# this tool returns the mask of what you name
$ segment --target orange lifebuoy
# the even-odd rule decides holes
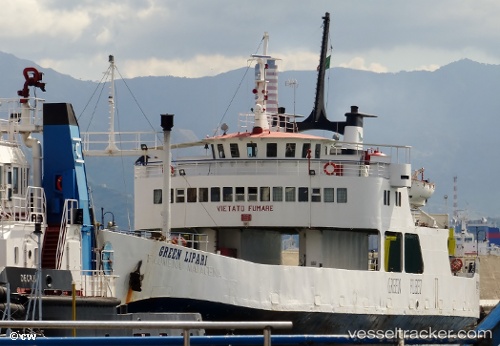
[[[331,175],[335,174],[336,170],[336,165],[332,162],[328,162],[326,163],[325,164],[323,168],[326,175]]]
[[[458,258],[454,258],[450,263],[451,269],[453,273],[455,273],[459,271],[462,268],[463,264],[462,260]]]
[[[175,174],[175,169],[172,165],[170,168],[171,168],[171,175],[174,176]]]
[[[62,191],[63,187],[62,189],[62,175],[61,177],[60,175],[56,177],[56,188],[58,191]]]

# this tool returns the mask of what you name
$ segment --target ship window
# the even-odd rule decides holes
[[[19,258],[19,247],[15,247],[14,250],[14,263],[17,264],[18,264]]]
[[[310,149],[311,145],[310,143],[303,143],[302,150],[302,158],[307,158],[307,154]]]
[[[210,189],[211,197],[211,202],[220,202],[221,198],[220,187],[213,187]]]
[[[19,193],[19,168],[17,167],[13,167],[12,187],[14,195]]]
[[[198,190],[199,202],[208,202],[208,188],[199,188]]]
[[[321,189],[319,188],[313,188],[312,190],[311,201],[314,202],[321,202]]]
[[[295,196],[296,192],[295,187],[285,187],[285,201],[290,202],[294,202],[296,201],[296,197]]]
[[[258,189],[257,187],[248,187],[248,201],[257,201],[257,197]]]
[[[278,202],[284,201],[283,200],[283,187],[273,187],[273,201]]]
[[[174,199],[174,189],[172,189],[170,190],[169,203],[173,203]]]
[[[334,202],[334,188],[324,188],[324,202]]]
[[[294,143],[287,143],[285,148],[285,157],[289,157],[294,158],[295,156],[295,152],[296,144]]]
[[[309,197],[308,196],[309,192],[307,187],[299,187],[298,190],[298,201],[301,202],[307,202],[309,201]]]
[[[260,187],[260,201],[270,201],[270,187]]]
[[[347,188],[337,188],[337,203],[347,203]]]
[[[404,257],[405,267],[405,271],[408,273],[420,274],[423,273],[423,262],[421,248],[418,235],[416,234],[405,234],[405,240],[404,247],[405,253]]]
[[[176,203],[183,203],[185,200],[185,190],[183,189],[176,189]]]
[[[197,200],[197,189],[195,188],[187,188],[187,202],[191,202],[189,203],[196,202]]]
[[[247,143],[247,156],[250,157],[257,157],[257,144],[255,143]]]
[[[319,144],[315,144],[315,158],[320,158],[321,152],[321,144],[317,143]]]
[[[244,201],[245,199],[245,188],[243,187],[236,187],[235,190],[235,201]],[[224,195],[226,195],[226,190],[224,190]],[[225,199],[224,199],[225,201],[227,200]],[[225,187],[224,189],[226,189]]]
[[[385,249],[386,251],[384,263],[384,267],[386,272],[402,272],[401,263],[401,233],[389,232],[385,232]]]
[[[230,143],[230,149],[231,157],[234,158],[239,158],[240,156],[239,151],[239,147],[237,143]]]
[[[269,157],[277,157],[277,143],[267,143],[267,147],[266,156]]]
[[[217,144],[217,147],[219,158],[225,158],[224,149],[223,144]]]
[[[153,192],[153,203],[156,204],[162,204],[162,190],[160,189],[154,189]]]
[[[233,188],[231,187],[223,187],[223,201],[228,202],[232,202],[233,200]]]

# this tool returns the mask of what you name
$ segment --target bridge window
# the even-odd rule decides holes
[[[257,201],[257,197],[258,189],[257,187],[248,187],[248,201]]]
[[[289,157],[293,158],[295,157],[296,143],[286,143],[285,152],[285,157]]]
[[[329,202],[334,202],[334,188],[324,188],[324,202],[331,203]]]
[[[198,190],[199,202],[208,202],[208,188],[199,188]]]
[[[247,153],[248,157],[257,157],[257,144],[255,143],[247,143]]]
[[[197,189],[195,188],[187,188],[187,202],[188,202],[192,203],[197,201]]]
[[[228,202],[232,202],[233,200],[233,188],[231,187],[223,187],[223,201]]]
[[[315,158],[320,158],[321,152],[321,144],[317,143],[319,144],[315,144]]]
[[[243,187],[236,187],[235,190],[235,201],[244,201],[245,199],[245,188]]]
[[[260,201],[270,201],[270,187],[260,187]]]
[[[217,144],[217,147],[219,158],[225,158],[225,156],[223,144]]]
[[[277,143],[267,143],[267,147],[266,154],[267,157],[277,157]]]
[[[210,196],[211,202],[220,202],[221,198],[221,196],[220,187],[212,187],[210,190],[211,198]]]
[[[183,203],[185,200],[185,190],[183,189],[176,189],[176,203]]]
[[[298,201],[301,202],[308,202],[309,200],[309,198],[308,193],[309,195],[308,188],[306,187],[299,187],[298,190]]]
[[[153,192],[153,203],[156,204],[162,204],[162,189],[154,189]]]
[[[321,189],[319,188],[313,188],[312,190],[311,201],[314,202],[321,202]]]
[[[230,143],[230,149],[231,157],[234,158],[239,158],[240,156],[239,151],[239,147],[237,143]]]
[[[401,233],[389,232],[385,232],[385,248],[386,252],[384,262],[384,267],[386,272],[402,272],[401,258],[401,254],[402,238]]]
[[[347,188],[337,188],[337,203],[347,203]]]
[[[288,202],[295,202],[296,200],[296,196],[295,198],[296,191],[295,187],[285,187],[285,201]]]
[[[273,187],[273,201],[278,202],[284,201],[283,200],[283,187]]]
[[[306,158],[307,156],[308,151],[310,150],[311,144],[309,143],[303,143],[302,152],[302,158]]]
[[[404,245],[405,257],[404,255],[405,271],[408,273],[420,274],[423,273],[423,261],[420,243],[419,238],[417,234],[405,234],[405,241]]]
[[[397,206],[401,206],[401,192],[397,191],[395,191],[395,205]]]
[[[13,167],[12,187],[12,189],[14,194],[18,194],[19,192],[19,168],[17,167]]]

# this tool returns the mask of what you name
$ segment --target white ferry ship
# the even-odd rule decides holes
[[[355,105],[345,115],[345,121],[327,120],[323,99],[323,91],[329,19],[328,12],[324,18],[324,30],[314,108],[310,116],[301,122],[277,107],[277,61],[267,54],[266,35],[263,54],[251,56],[256,62],[253,114],[242,115],[253,125],[234,133],[227,133],[227,127],[220,127],[223,133],[191,143],[169,145],[174,116],[163,114],[161,122],[164,132],[164,151],[160,154],[144,145],[143,154],[135,166],[135,232],[120,232],[113,228],[101,230],[98,235],[99,244],[113,253],[107,269],[118,275],[116,293],[130,312],[200,312],[205,320],[291,320],[294,324],[293,333],[327,333],[344,334],[355,329],[463,329],[473,324],[479,316],[479,272],[451,272],[448,246],[449,232],[441,218],[431,216],[419,210],[430,196],[428,184],[420,184],[412,196],[412,170],[410,162],[411,147],[363,143],[364,120],[375,116],[361,113]],[[298,235],[298,265],[282,264],[282,239],[284,235]],[[303,133],[315,129],[328,130],[343,136],[342,140]],[[183,157],[174,152],[186,148],[199,149],[200,157]],[[163,159],[150,159],[156,155]]]

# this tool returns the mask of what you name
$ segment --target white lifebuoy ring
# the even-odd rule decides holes
[[[336,165],[332,162],[326,162],[323,168],[324,169],[324,173],[328,175],[334,175],[336,171]]]

